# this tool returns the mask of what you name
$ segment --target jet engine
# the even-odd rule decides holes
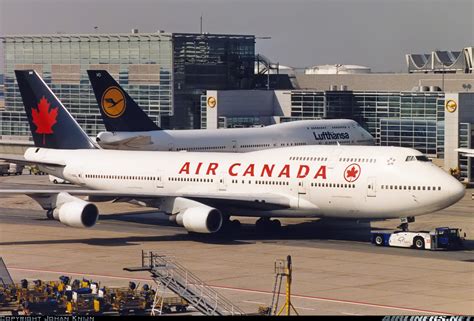
[[[176,215],[176,223],[180,225],[185,227],[189,232],[204,233],[213,233],[218,231],[222,225],[223,220],[221,212],[217,209],[206,206],[200,206],[198,207],[191,207],[186,209],[180,213]]]
[[[48,216],[68,226],[82,228],[88,228],[94,226],[98,220],[99,212],[96,206],[92,203],[90,203],[64,192],[62,192],[53,196],[50,203],[52,210],[48,211]]]

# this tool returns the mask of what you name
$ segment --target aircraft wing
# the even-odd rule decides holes
[[[134,192],[121,192],[106,190],[68,189],[0,189],[0,197],[6,195],[20,195],[22,194],[34,197],[44,197],[62,192],[77,196],[93,196],[100,197],[127,198],[139,200],[162,199],[172,197],[181,197],[196,200],[205,204],[225,204],[225,206],[239,205],[250,208],[267,209],[284,209],[290,207],[290,202],[294,202],[298,199],[293,199],[287,196],[273,193],[251,194],[239,194],[222,192],[191,193],[186,191],[174,193],[163,193],[159,191],[147,194],[141,191]]]
[[[474,157],[474,149],[463,148],[459,148],[454,150],[457,151],[464,155],[465,156],[470,157]]]
[[[108,146],[117,148],[117,147],[138,148],[148,145],[152,144],[151,137],[149,136],[138,135],[140,136],[134,136],[129,138],[117,140],[109,141],[101,141],[100,140],[99,145]]]
[[[0,154],[0,160],[4,160],[8,162],[14,163],[22,165],[40,165],[49,166],[60,167],[64,167],[65,165],[64,163],[52,162],[31,161],[26,160],[23,155],[4,154]]]

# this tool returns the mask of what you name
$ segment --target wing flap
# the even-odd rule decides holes
[[[280,208],[290,208],[290,203],[294,200],[284,195],[270,193],[254,194],[238,194],[223,192],[197,193],[163,193],[159,191],[152,193],[136,192],[136,193],[105,190],[63,189],[1,189],[0,196],[5,195],[14,195],[22,194],[34,196],[42,196],[60,193],[61,192],[69,193],[70,195],[81,196],[113,197],[120,198],[145,199],[157,199],[169,197],[182,197],[192,199],[206,201],[228,201],[234,203],[242,203],[248,206],[257,207],[267,206],[271,205]]]

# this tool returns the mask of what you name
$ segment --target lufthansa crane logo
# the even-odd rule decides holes
[[[124,112],[126,107],[126,102],[124,93],[117,87],[113,86],[106,89],[102,97],[101,102],[101,107],[105,114],[109,117],[113,118],[117,118],[121,116]]]
[[[212,96],[211,96],[207,99],[207,103],[208,107],[213,108],[216,106],[217,102],[216,98]]]
[[[446,110],[451,113],[454,113],[456,111],[457,107],[457,103],[453,100],[448,100],[445,105]]]
[[[359,165],[355,163],[353,163],[346,167],[345,171],[344,172],[344,178],[347,182],[351,183],[356,181],[359,177],[361,172],[361,169]]]

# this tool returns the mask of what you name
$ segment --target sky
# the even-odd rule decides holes
[[[136,27],[141,32],[155,32],[160,29],[169,32],[200,32],[200,15],[203,15],[203,31],[211,33],[240,34],[250,34],[271,39],[257,39],[256,51],[283,65],[299,68],[322,64],[354,64],[367,66],[376,72],[407,72],[405,53],[428,53],[434,50],[460,50],[465,47],[474,45],[474,0],[256,0],[58,0],[0,0],[0,35],[56,33],[125,33]],[[3,48],[0,48],[0,72],[3,71]]]

